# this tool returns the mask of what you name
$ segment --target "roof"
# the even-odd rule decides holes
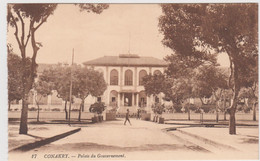
[[[126,55],[112,56],[106,56],[102,57],[92,60],[83,63],[84,65],[99,66],[131,66],[156,67],[166,67],[167,65],[167,63],[163,60],[152,57],[141,57],[137,55],[129,54],[124,54]]]

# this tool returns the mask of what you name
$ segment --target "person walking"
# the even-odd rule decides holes
[[[131,123],[129,119],[129,110],[128,108],[126,113],[124,125],[126,125],[126,121],[128,121],[131,126]]]

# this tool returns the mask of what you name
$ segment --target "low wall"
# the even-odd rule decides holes
[[[115,120],[116,118],[116,113],[106,113],[106,121]]]
[[[142,114],[141,115],[141,119],[143,120],[150,121],[151,119],[151,113],[144,113]]]

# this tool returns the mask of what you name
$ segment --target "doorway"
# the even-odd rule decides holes
[[[132,106],[132,93],[124,93],[124,106]]]

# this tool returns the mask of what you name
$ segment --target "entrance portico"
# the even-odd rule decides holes
[[[120,95],[120,106],[125,106],[130,107],[137,106],[137,101],[136,94],[137,96],[137,91],[131,90],[121,90],[123,91],[119,91]]]
[[[123,113],[128,109],[131,111],[129,112],[136,112],[138,108],[143,107],[141,108],[147,107],[147,103],[146,101],[148,100],[146,95],[144,91],[138,92],[134,90],[123,90],[119,91],[118,107],[118,112]]]

